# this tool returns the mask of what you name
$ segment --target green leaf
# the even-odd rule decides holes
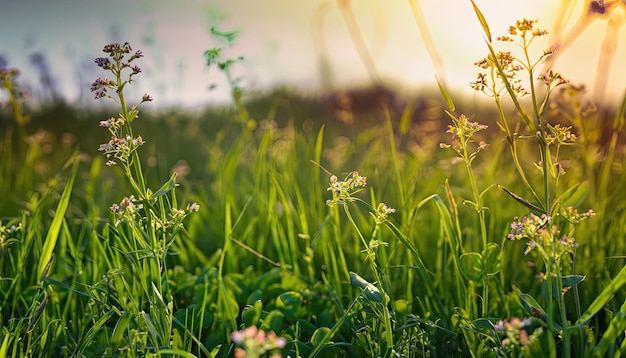
[[[6,358],[8,353],[9,337],[11,336],[7,333],[5,333],[2,343],[2,344],[0,347],[0,358]]]
[[[142,310],[141,314],[148,329],[152,337],[155,342],[160,342],[161,338],[161,336],[150,316],[150,314],[143,311]]]
[[[132,317],[127,311],[123,311],[119,319],[114,328],[111,340],[114,344],[118,344],[122,342],[123,335],[126,331]]]
[[[494,324],[488,319],[484,318],[480,318],[472,321],[473,326],[482,329],[494,330]]]
[[[281,294],[277,297],[276,302],[276,308],[280,309],[284,313],[285,317],[291,321],[294,321],[299,318],[303,318],[307,312],[303,307],[303,303],[304,299],[301,293],[296,291],[289,291]]]
[[[574,207],[578,207],[589,192],[589,185],[588,181],[583,181],[585,182],[575,184],[564,192],[557,200],[557,202],[561,202],[568,206]]]
[[[536,204],[532,203],[525,199],[512,192],[503,186],[498,186],[502,189],[513,198],[517,201],[523,205],[527,207],[536,214],[540,214],[545,212],[545,210],[540,207]]]
[[[62,224],[69,204],[69,200],[71,195],[74,182],[76,175],[79,162],[77,154],[70,159],[73,163],[70,175],[64,189],[58,204],[46,236],[39,260],[38,268],[37,270],[39,277],[46,276],[53,254]]]
[[[156,192],[152,195],[153,198],[168,194],[172,189],[176,187],[176,181],[175,183],[176,176],[176,172],[174,172],[171,176],[169,180]]]
[[[455,105],[450,95],[449,94],[438,79],[436,76],[437,85],[443,97],[450,112],[454,112],[455,110]]]
[[[538,316],[542,317],[546,316],[545,311],[537,301],[531,295],[518,293],[520,297],[523,306],[525,310],[529,313],[534,316]]]
[[[316,347],[320,345],[332,344],[331,343],[328,339],[325,339],[327,334],[331,333],[331,329],[327,327],[321,327],[317,329],[316,329],[311,338],[311,342],[315,348]]]
[[[477,17],[489,42],[491,43],[492,42],[492,38],[490,30],[487,22],[484,16],[473,0],[471,2]]]
[[[254,304],[256,307],[256,302],[262,300],[263,296],[263,291],[262,291],[259,289],[255,289],[248,297],[246,301],[247,304],[252,305]]]
[[[585,280],[585,276],[581,275],[568,275],[562,277],[562,285],[564,288],[567,287],[571,287],[575,286],[581,282]]]
[[[583,326],[609,302],[617,292],[619,292],[626,284],[626,266],[624,266],[618,274],[613,279],[602,291],[595,299],[576,322],[575,326]]]
[[[470,252],[461,255],[459,263],[461,273],[469,280],[476,281],[480,280],[483,276],[484,272],[484,266],[482,254],[474,252]]]
[[[537,301],[531,296],[527,294],[523,294],[516,291],[520,297],[522,305],[527,312],[531,315],[539,318],[544,322],[548,323],[548,318],[546,312]],[[557,331],[561,331],[562,327],[553,321],[552,324],[552,330]]]
[[[257,300],[253,305],[248,305],[242,310],[241,317],[243,323],[245,327],[257,326],[259,321],[261,317],[262,309],[262,304],[261,300]]]
[[[606,351],[613,345],[617,342],[618,337],[623,335],[626,330],[626,302],[625,300],[620,309],[616,314],[611,320],[608,327],[603,334],[601,340],[594,349],[592,353],[593,357],[603,357],[607,356]],[[622,343],[622,349],[623,349],[625,343]],[[622,350],[622,354],[624,353]]]
[[[272,331],[276,333],[280,333],[282,329],[285,317],[283,313],[278,310],[271,310],[268,314],[263,320],[260,328],[267,332]]]
[[[374,301],[382,303],[385,302],[383,296],[377,287],[372,284],[368,282],[357,274],[353,272],[349,272],[351,283],[354,286],[359,287],[363,289],[363,293],[370,299]]]

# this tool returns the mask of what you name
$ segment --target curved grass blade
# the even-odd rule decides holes
[[[612,299],[614,295],[626,285],[626,265],[621,270],[588,307],[587,309],[576,322],[576,324],[571,328],[575,327],[579,328],[587,324],[592,317],[596,314]]]
[[[77,155],[74,155],[70,161],[73,161],[73,164],[70,175],[63,191],[53,218],[46,236],[39,261],[37,271],[39,277],[45,274],[46,267],[51,259],[59,234],[66,211],[68,207],[71,194],[79,163]]]
[[[492,38],[490,30],[487,22],[484,16],[473,0],[471,0],[471,2],[477,17],[480,23],[483,28],[483,30],[488,41],[490,43],[492,42]]]
[[[603,357],[607,356],[607,351],[609,347],[617,342],[617,338],[621,335],[623,335],[626,330],[626,302],[625,300],[619,311],[611,321],[608,328],[607,328],[598,344],[594,349],[592,353],[592,357]]]
[[[439,80],[436,76],[437,85],[443,97],[450,112],[454,112],[455,110],[455,105],[451,97]]]

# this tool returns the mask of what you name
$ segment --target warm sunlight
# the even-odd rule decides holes
[[[128,6],[123,14],[112,16],[111,6],[98,3],[66,1],[56,3],[43,1],[9,2],[0,22],[0,51],[14,67],[32,63],[31,53],[38,52],[43,54],[52,72],[85,75],[86,55],[95,51],[93,43],[118,40],[121,33],[128,33],[126,40],[144,45],[145,51],[153,51],[157,57],[150,65],[150,79],[157,84],[168,103],[201,103],[227,100],[224,79],[202,70],[202,52],[208,47],[222,45],[208,34],[211,27],[224,31],[241,31],[227,52],[246,57],[244,64],[238,71],[250,89],[266,89],[278,84],[310,89],[325,89],[366,84],[379,80],[402,89],[434,86],[436,75],[455,89],[464,89],[475,76],[474,62],[486,55],[482,32],[469,0],[426,1],[422,0],[372,0],[368,1],[324,0],[291,1],[285,0],[260,1],[238,0],[217,3],[194,1],[174,5],[165,1],[139,3]],[[590,13],[587,9],[597,2],[528,0],[498,2],[478,0],[495,36],[506,33],[509,25],[524,17],[539,20],[539,26],[561,34],[552,39],[553,45],[564,39],[554,67],[574,83],[584,83],[600,93],[605,87],[611,100],[621,97],[626,80],[626,46],[619,46],[619,34],[625,19],[623,2],[612,1]],[[56,81],[57,89],[73,100],[80,97],[71,83]],[[33,87],[41,76],[36,70],[27,75]],[[28,26],[20,26],[23,18],[33,19]],[[208,92],[207,88],[214,83],[218,84],[216,91]]]

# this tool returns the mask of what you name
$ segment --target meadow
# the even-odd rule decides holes
[[[106,44],[94,63],[103,73],[90,88],[95,99],[110,104],[99,109],[73,107],[60,101],[33,109],[19,90],[19,71],[0,68],[0,87],[10,98],[0,114],[0,357],[262,357],[394,357],[626,356],[626,238],[626,202],[623,136],[626,98],[615,108],[598,108],[587,101],[584,91],[555,72],[540,74],[541,64],[551,53],[529,58],[533,38],[546,35],[534,21],[521,20],[505,35],[493,39],[487,23],[476,8],[486,36],[485,59],[477,63],[478,78],[470,86],[492,100],[479,108],[443,88],[405,98],[381,88],[334,97],[298,95],[288,88],[250,95],[232,79],[233,105],[196,112],[179,109],[150,110],[153,97],[127,98],[127,86],[137,86],[143,53],[127,44]],[[219,48],[206,51],[206,62],[231,78],[230,68],[238,59],[223,59]],[[518,43],[510,53],[499,48]]]

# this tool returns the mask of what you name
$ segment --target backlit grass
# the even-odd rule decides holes
[[[478,111],[445,92],[412,98],[401,109],[384,102],[365,112],[353,107],[334,112],[324,100],[302,98],[280,90],[247,102],[241,87],[231,78],[235,106],[200,113],[148,110],[153,97],[127,99],[124,90],[139,75],[142,53],[125,44],[109,44],[96,62],[103,72],[92,88],[95,97],[116,102],[105,113],[59,106],[31,112],[18,94],[19,76],[11,69],[0,69],[2,89],[9,91],[10,106],[0,112],[2,135],[0,151],[0,357],[43,356],[238,356],[358,356],[616,356],[626,354],[625,231],[624,155],[620,139],[626,105],[601,111],[586,103],[582,92],[555,73],[540,75],[533,70],[543,60],[525,57],[533,37],[543,35],[534,22],[520,21],[507,36],[521,44],[516,55],[500,51],[510,38],[492,39],[488,25],[476,9],[489,41],[474,88],[494,97],[494,109]],[[208,65],[220,68],[230,79],[229,63],[215,50],[206,52]]]

